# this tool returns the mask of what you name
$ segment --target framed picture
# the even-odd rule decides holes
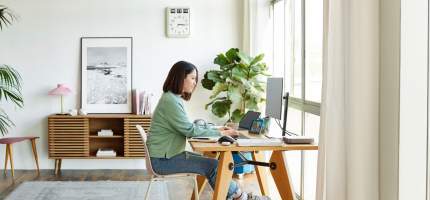
[[[132,37],[81,37],[81,67],[82,71],[81,100],[81,107],[88,113],[132,113],[132,101],[131,97],[132,85]]]

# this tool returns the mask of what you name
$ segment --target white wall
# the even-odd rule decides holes
[[[24,80],[23,92],[25,103],[24,109],[16,109],[10,106],[4,107],[16,125],[8,136],[36,135],[42,137],[38,142],[39,162],[42,169],[54,168],[54,160],[48,160],[47,147],[47,116],[59,111],[59,98],[48,96],[47,92],[59,83],[66,83],[72,87],[74,94],[65,98],[65,108],[80,108],[80,37],[87,36],[133,36],[133,87],[147,90],[155,93],[155,103],[161,94],[162,85],[168,71],[173,63],[180,60],[187,60],[197,65],[201,75],[210,68],[215,67],[212,63],[215,56],[231,47],[241,47],[242,23],[242,1],[234,0],[166,0],[162,1],[144,0],[129,0],[125,1],[109,0],[40,0],[36,1],[26,0],[8,0],[1,3],[10,7],[20,16],[20,20],[0,33],[0,63],[9,64],[15,67],[21,74]],[[164,34],[165,8],[169,6],[189,6],[191,10],[191,38],[177,39],[166,38]],[[112,168],[143,168],[143,162],[139,160],[63,160],[63,169]],[[215,122],[217,120],[204,109],[204,104],[208,102],[209,92],[199,86],[192,100],[187,106],[192,118],[207,118]],[[13,146],[15,169],[34,169],[34,162],[29,144],[20,143]],[[0,148],[0,156],[5,155],[4,147]]]
[[[426,199],[427,153],[427,137],[428,125],[427,116],[428,78],[428,2],[417,0],[401,0],[401,45],[400,76],[400,93],[399,160],[399,200],[420,199]]]

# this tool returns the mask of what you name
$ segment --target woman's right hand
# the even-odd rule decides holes
[[[220,129],[220,133],[223,135],[234,136],[238,136],[239,134],[236,130],[229,127],[222,127],[224,128]]]

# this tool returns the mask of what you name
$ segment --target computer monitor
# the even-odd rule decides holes
[[[274,118],[280,120],[282,120],[282,110],[283,90],[283,78],[269,78],[267,79],[266,92],[266,108],[265,110],[266,116]]]
[[[283,92],[283,78],[268,78],[267,80],[266,91],[266,116],[274,118],[279,120],[283,120],[282,131],[282,136],[285,136],[286,132],[286,127],[288,108],[289,93],[287,92],[284,97]],[[284,101],[284,109],[282,109],[283,99]],[[282,115],[283,113],[283,117],[282,119]]]

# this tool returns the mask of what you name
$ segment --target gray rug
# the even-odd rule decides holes
[[[13,191],[5,200],[132,200],[141,199],[143,200],[148,189],[149,181],[33,181],[29,182],[24,182]],[[150,199],[158,200],[179,199],[190,199],[193,186],[192,180],[183,179],[179,179],[174,181],[158,182],[154,182],[151,187],[150,195]]]

